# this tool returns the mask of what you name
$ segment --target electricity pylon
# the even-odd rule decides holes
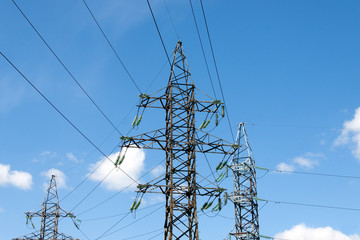
[[[224,116],[224,105],[220,100],[202,101],[195,99],[195,86],[192,80],[181,41],[175,47],[169,80],[165,92],[160,96],[140,94],[139,108],[159,108],[165,110],[165,128],[131,137],[122,136],[123,142],[120,147],[125,148],[133,148],[156,149],[165,151],[166,157],[166,172],[163,177],[154,180],[146,184],[139,184],[137,193],[141,195],[140,200],[135,200],[130,210],[137,208],[144,193],[155,192],[164,194],[166,199],[164,234],[164,240],[181,239],[199,240],[197,213],[197,196],[209,196],[205,209],[209,208],[214,199],[219,197],[224,190],[215,185],[211,188],[201,186],[197,181],[196,160],[196,153],[216,153],[225,161],[230,159],[236,148],[233,144],[211,135],[203,131],[209,124],[212,119],[218,124],[219,115]],[[203,112],[205,116],[198,130],[195,125],[195,116]],[[142,118],[142,114],[135,117],[133,125],[137,126]],[[124,159],[125,155],[119,157],[115,165],[120,164]],[[216,208],[221,210],[221,205]]]
[[[71,237],[58,232],[58,223],[60,217],[70,217],[74,220],[75,216],[71,213],[64,211],[59,205],[59,199],[58,199],[56,183],[54,174],[52,175],[49,186],[47,189],[46,195],[44,201],[42,205],[42,209],[36,212],[26,212],[27,223],[29,223],[29,220],[34,229],[34,225],[32,222],[32,217],[41,217],[41,226],[40,230],[25,236],[21,238],[15,238],[12,240],[78,240]],[[75,222],[73,223],[77,226]]]
[[[233,231],[229,235],[235,237],[235,239],[260,240],[259,229],[257,193],[256,176],[255,165],[255,161],[253,157],[252,150],[249,144],[244,124],[240,122],[236,139],[236,143],[239,147],[236,151],[232,158],[231,168],[233,173],[234,191],[228,198],[234,203],[235,211],[235,226]]]

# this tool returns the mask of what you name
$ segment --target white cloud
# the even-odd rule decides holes
[[[356,158],[360,160],[360,107],[355,110],[355,114],[353,119],[348,121],[344,121],[342,132],[334,142],[335,147],[336,146],[344,145],[348,145],[352,148],[352,153]]]
[[[84,160],[81,159],[78,159],[73,153],[67,153],[66,156],[69,160],[75,163],[80,163]]]
[[[282,239],[301,240],[307,240],[311,239],[322,240],[360,240],[360,236],[356,234],[352,235],[347,235],[328,226],[329,227],[320,227],[318,228],[308,227],[304,224],[300,224],[293,227],[289,230],[279,233],[274,236],[276,238]]]
[[[95,181],[103,181],[103,185],[109,190],[121,190],[134,182],[126,175],[119,169],[115,169],[109,174],[109,172],[115,167],[114,164],[107,159],[101,164],[104,158],[96,163],[90,165],[90,172],[92,172],[95,168],[99,167],[89,178]],[[144,169],[145,152],[141,149],[135,148],[129,148],[126,152],[124,160],[120,166],[122,170],[134,179],[137,180]],[[119,152],[107,156],[114,162],[115,162],[119,154]],[[137,187],[135,184],[127,189],[132,190]],[[121,155],[125,152],[123,148]],[[110,175],[105,178],[105,177],[108,174]]]
[[[298,167],[304,167],[308,169],[312,169],[315,166],[319,165],[319,159],[325,159],[326,157],[324,154],[320,153],[315,153],[307,152],[302,156],[296,157],[292,160],[292,164],[287,163],[283,162],[277,165],[276,168],[276,169],[280,171],[291,172],[296,171],[294,170]]]
[[[318,161],[310,159],[311,158],[301,157],[297,157],[293,159],[293,162],[303,167],[305,167],[309,169],[314,168],[315,165],[319,165]]]
[[[37,158],[32,160],[32,161],[37,163],[38,162],[44,163],[46,160],[55,158],[57,155],[57,153],[56,152],[48,151],[45,151],[41,152]]]
[[[0,213],[4,212],[4,210],[1,206],[0,209]]]
[[[293,165],[282,162],[283,163],[278,164],[276,167],[277,170],[280,171],[292,172],[296,169],[295,168]]]
[[[162,174],[165,173],[165,168],[161,165],[158,166],[151,170],[151,174],[156,177],[157,177]]]
[[[57,188],[65,188],[66,190],[67,186],[66,182],[67,178],[66,175],[61,171],[57,169],[53,168],[52,168],[45,172],[40,173],[42,174],[42,175],[47,177],[50,180],[53,174],[54,175],[56,176],[55,180],[56,182]],[[44,186],[48,187],[48,183],[44,183]]]
[[[12,185],[18,188],[26,190],[31,189],[33,183],[31,174],[21,171],[10,171],[10,165],[8,165],[0,164],[0,186],[3,186]]]

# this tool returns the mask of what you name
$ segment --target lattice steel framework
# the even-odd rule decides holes
[[[52,177],[49,186],[46,193],[44,201],[42,205],[42,209],[36,212],[26,212],[27,223],[29,220],[32,225],[31,219],[34,217],[41,217],[41,226],[40,230],[25,236],[21,238],[15,238],[12,240],[51,240],[78,240],[71,237],[58,232],[58,223],[60,217],[68,217],[75,218],[74,214],[64,211],[59,205],[59,201],[57,191],[56,183],[54,174]]]
[[[160,108],[166,111],[165,128],[131,137],[123,137],[122,148],[132,148],[157,149],[165,151],[166,155],[166,171],[165,175],[146,184],[140,184],[138,193],[155,192],[164,194],[166,199],[164,234],[164,240],[181,239],[199,239],[197,212],[197,195],[209,197],[209,201],[218,197],[225,190],[215,186],[211,188],[202,187],[197,183],[196,152],[221,154],[223,159],[231,159],[231,155],[235,152],[234,145],[219,138],[213,136],[195,127],[195,118],[196,112],[206,115],[205,119],[199,128],[203,128],[209,124],[211,119],[215,118],[216,126],[218,122],[218,116],[224,109],[220,100],[204,101],[195,100],[195,86],[192,80],[181,41],[175,47],[169,80],[164,94],[160,96],[141,94],[139,108]],[[140,120],[135,120],[133,124],[137,125]],[[142,115],[135,118],[142,119]],[[123,155],[118,157],[123,159]]]
[[[235,226],[233,232],[229,234],[235,237],[235,239],[260,240],[259,231],[258,210],[255,162],[245,129],[244,123],[240,123],[237,134],[236,143],[239,147],[233,156],[231,168],[233,172],[234,190],[233,194],[231,194],[230,199],[234,204],[235,210]]]

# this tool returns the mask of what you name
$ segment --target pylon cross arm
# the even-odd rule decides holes
[[[233,155],[236,150],[237,146],[220,138],[218,138],[202,131],[198,130],[201,135],[192,143],[190,143],[185,139],[177,141],[173,141],[173,146],[174,148],[178,147],[184,149],[187,147],[191,146],[195,147],[195,152],[208,153],[216,153],[225,155],[229,157]],[[136,136],[130,137],[123,137],[123,142],[119,147],[126,148],[142,148],[147,149],[166,150],[168,139],[167,141],[166,129],[162,128],[157,130],[141,134]]]

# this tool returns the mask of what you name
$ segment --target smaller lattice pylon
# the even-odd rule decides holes
[[[249,142],[244,123],[240,123],[237,134],[236,143],[239,147],[232,157],[232,162],[231,167],[233,174],[234,188],[234,192],[230,194],[229,199],[234,203],[235,213],[235,225],[233,231],[229,234],[230,238],[233,236],[237,240],[260,240],[259,229],[257,194],[256,174],[255,167],[255,162]]]
[[[49,186],[46,193],[44,201],[42,205],[42,209],[36,212],[26,212],[27,224],[31,224],[34,229],[35,227],[32,221],[32,217],[41,217],[41,226],[40,231],[37,231],[19,238],[14,238],[11,240],[78,240],[71,237],[58,232],[58,226],[59,218],[69,217],[73,220],[76,227],[78,227],[74,214],[64,211],[59,205],[59,199],[58,199],[56,183],[55,179],[55,175],[52,175]]]

